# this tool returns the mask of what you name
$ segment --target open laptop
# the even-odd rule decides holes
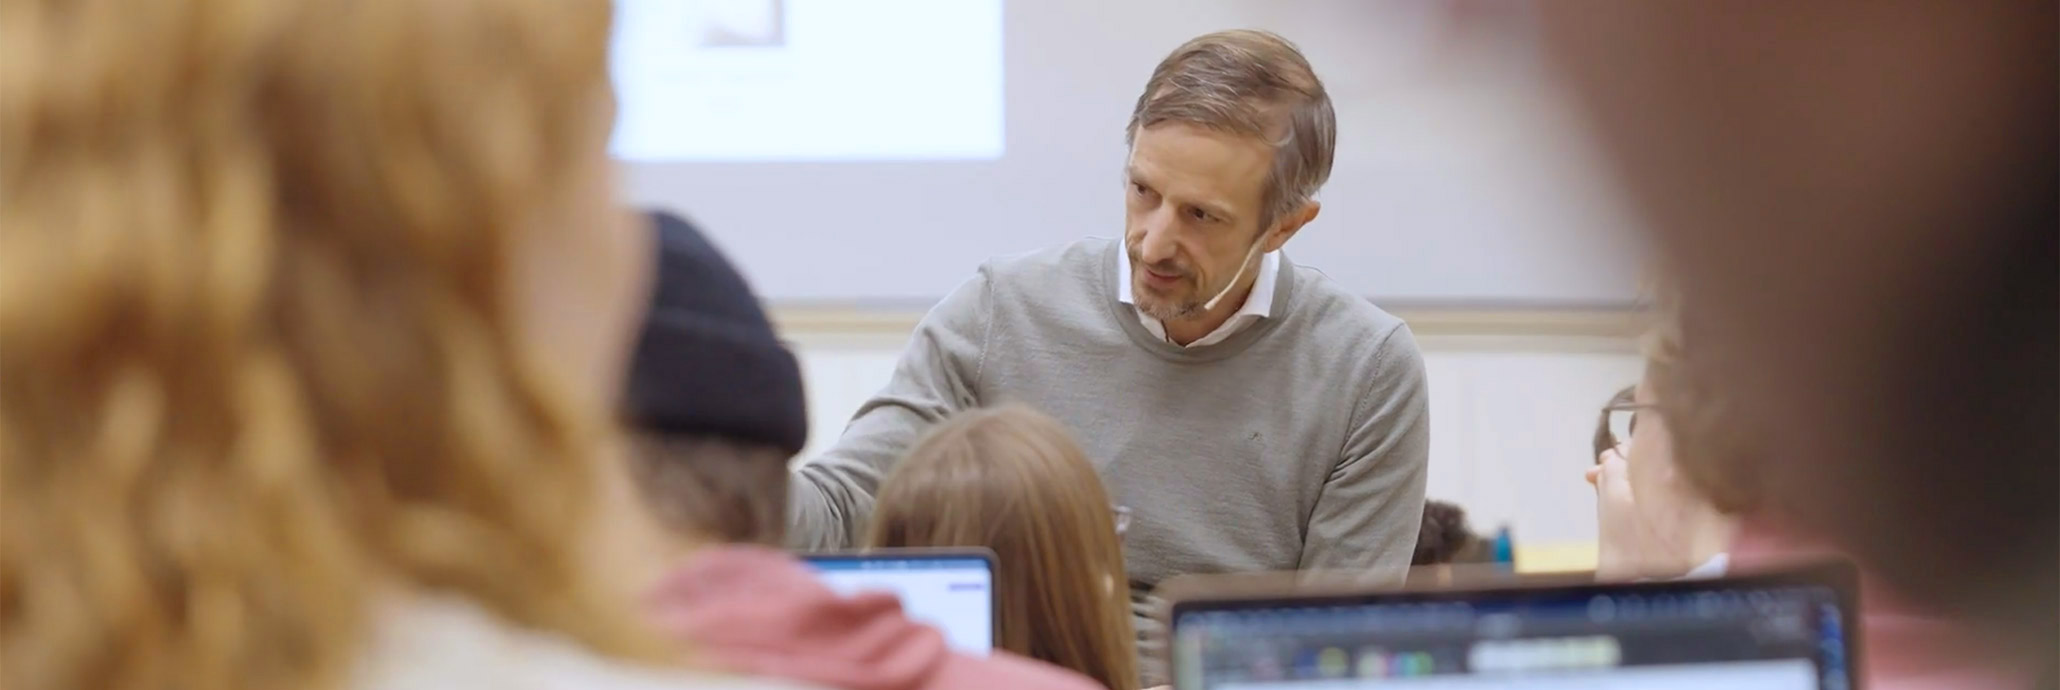
[[[959,651],[979,655],[989,654],[994,644],[996,625],[995,556],[991,550],[977,548],[955,549],[880,549],[849,553],[806,554],[801,557],[831,589],[845,595],[863,591],[883,591],[897,595],[908,618],[938,628],[950,646]]]
[[[1231,593],[1190,585],[1170,603],[1171,669],[1179,690],[1336,690],[1394,686],[1441,689],[1510,688],[1647,688],[1659,690],[1846,690],[1857,687],[1855,574],[1850,565],[1831,563],[1721,579],[1610,584],[1567,580],[1527,580],[1464,590],[1266,594],[1248,590]]]

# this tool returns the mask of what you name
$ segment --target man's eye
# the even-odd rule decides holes
[[[1131,182],[1129,186],[1132,192],[1140,196],[1149,196],[1151,190],[1140,183],[1136,182]]]
[[[1190,217],[1199,222],[1211,222],[1215,219],[1207,212],[1198,208],[1192,208],[1187,212]]]

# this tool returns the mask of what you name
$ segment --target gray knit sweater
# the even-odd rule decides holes
[[[1283,260],[1271,314],[1218,344],[1186,349],[1152,336],[1117,295],[1118,241],[1091,239],[1035,253],[991,261],[922,319],[888,386],[862,406],[834,447],[798,468],[792,491],[792,544],[807,549],[849,548],[863,532],[880,480],[927,426],[958,410],[1006,402],[1026,403],[1066,423],[1096,464],[1113,500],[1134,512],[1125,541],[1126,566],[1140,615],[1149,608],[1145,595],[1162,580],[1177,574],[1303,569],[1351,569],[1399,582],[1411,556],[1422,510],[1428,448],[1427,386],[1421,356],[1405,324],[1312,269]],[[1157,627],[1141,617],[1143,633]]]

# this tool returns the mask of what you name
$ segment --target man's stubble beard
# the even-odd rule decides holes
[[[1142,281],[1134,278],[1133,294],[1137,295],[1136,301],[1139,309],[1147,315],[1162,322],[1187,320],[1199,316],[1202,311],[1202,301],[1191,295],[1186,299],[1173,301],[1150,297],[1148,291],[1141,285]]]

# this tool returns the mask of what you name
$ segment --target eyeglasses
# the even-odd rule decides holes
[[[1604,453],[1620,446],[1634,435],[1638,411],[1655,409],[1653,404],[1635,402],[1635,385],[1623,389],[1613,396],[1601,411],[1593,439],[1594,461],[1599,464]]]

